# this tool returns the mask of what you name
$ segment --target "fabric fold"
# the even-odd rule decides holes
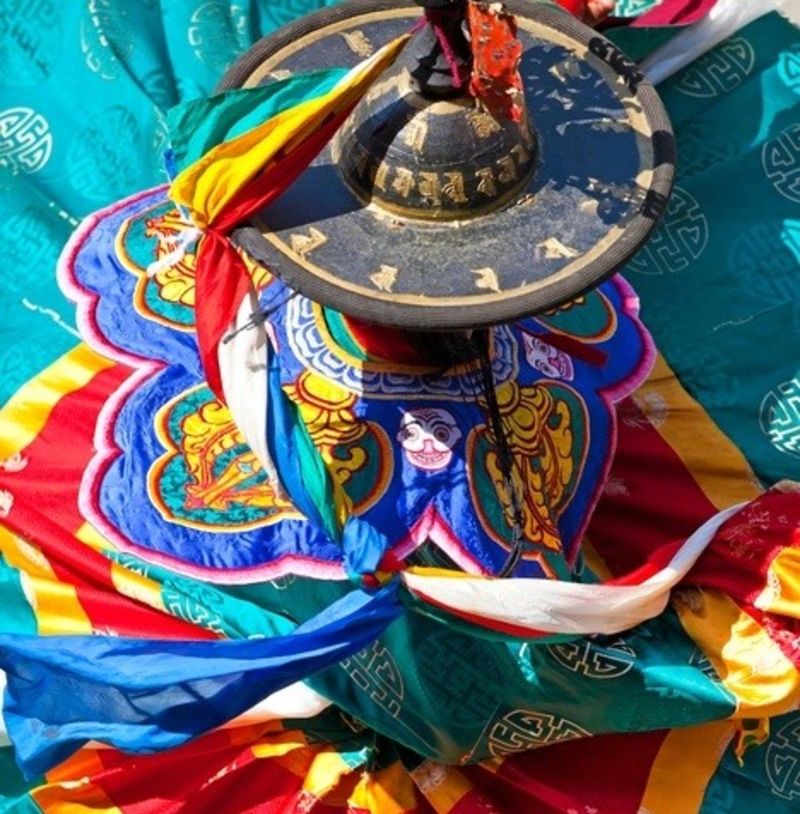
[[[0,664],[7,674],[4,709],[5,724],[17,751],[18,764],[28,778],[49,770],[90,740],[96,740],[136,754],[175,747],[245,712],[267,696],[317,671],[338,662],[371,643],[403,612],[393,585],[372,594],[355,590],[291,633],[276,638],[235,641],[192,642],[96,637],[72,637],[0,636]]]

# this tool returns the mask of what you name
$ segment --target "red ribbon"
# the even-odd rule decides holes
[[[252,285],[243,259],[230,242],[228,234],[250,217],[270,204],[291,185],[323,149],[353,109],[355,103],[328,119],[297,147],[285,156],[278,156],[273,166],[253,179],[234,197],[208,228],[198,244],[195,269],[196,297],[195,317],[199,353],[209,387],[220,400],[225,402],[218,358],[218,347]]]
[[[687,25],[698,21],[707,15],[716,4],[717,0],[663,0],[658,5],[635,20],[631,25],[635,27],[658,27]]]

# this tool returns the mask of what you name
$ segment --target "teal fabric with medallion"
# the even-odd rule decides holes
[[[800,40],[797,29],[776,12],[759,19],[659,86],[677,136],[678,156],[676,187],[664,220],[646,246],[624,270],[642,300],[642,316],[658,346],[685,386],[747,457],[759,477],[767,484],[783,478],[800,479],[800,158]],[[730,196],[751,202],[750,206],[730,206]]]
[[[0,405],[26,381],[79,342],[72,309],[58,290],[52,274],[61,248],[82,217],[116,199],[165,180],[161,156],[166,144],[166,110],[183,100],[209,95],[225,69],[261,36],[305,13],[333,3],[329,0],[241,0],[183,0],[177,3],[154,0],[90,0],[75,2],[0,0],[0,240],[5,250],[0,277],[4,317],[0,326]]]

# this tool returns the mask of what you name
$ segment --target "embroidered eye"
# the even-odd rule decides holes
[[[403,427],[400,432],[402,440],[406,441],[415,439],[419,437],[419,427],[414,424]]]

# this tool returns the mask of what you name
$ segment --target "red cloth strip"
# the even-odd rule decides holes
[[[352,335],[368,356],[398,363],[418,366],[430,364],[409,341],[405,331],[387,326],[374,325],[346,315],[345,320]]]
[[[613,814],[637,814],[654,761],[667,735],[665,731],[598,736],[549,745],[545,748],[526,751],[507,758],[496,772],[488,772],[480,766],[467,766],[461,769],[478,790],[484,790],[499,811],[557,814],[573,811],[583,814],[590,812]],[[501,808],[500,802],[508,799],[509,807]],[[625,771],[620,776],[620,767]]]
[[[290,154],[278,160],[274,167],[258,176],[243,188],[211,225],[198,245],[196,261],[196,305],[195,312],[199,352],[209,386],[218,398],[225,402],[218,359],[218,348],[251,284],[247,270],[241,257],[233,247],[227,236],[233,229],[270,204],[291,185],[323,149],[353,109],[351,105],[327,121]]]
[[[663,0],[656,7],[636,19],[631,25],[635,27],[650,27],[683,26],[698,21],[707,15],[715,5],[718,0]]]
[[[723,525],[688,576],[686,583],[702,587],[717,589],[727,594],[752,616],[757,612],[753,604],[769,583],[769,567],[775,557],[783,550],[797,548],[800,543],[800,493],[771,490],[752,502]],[[759,614],[770,636],[780,643],[781,638],[788,644],[792,638],[795,644],[786,652],[800,666],[800,640],[797,636],[799,620],[782,617],[775,614]],[[774,633],[780,630],[787,631],[775,637]],[[788,635],[793,630],[794,636]]]
[[[624,575],[644,565],[649,555],[663,546],[686,539],[717,511],[674,450],[651,424],[632,399],[627,399],[618,406],[618,431],[617,448],[608,484],[591,520],[587,536],[613,574]]]

